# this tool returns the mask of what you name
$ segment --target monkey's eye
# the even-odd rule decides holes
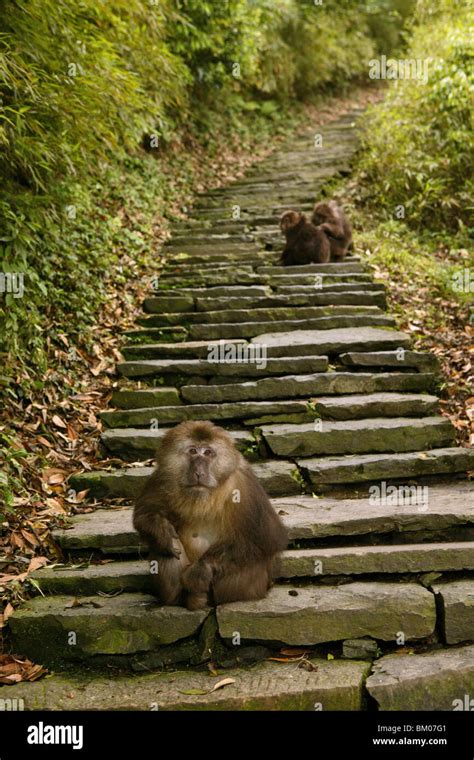
[[[194,456],[194,454],[195,456],[198,452],[196,447],[191,447],[188,449],[188,453]]]
[[[214,457],[215,455],[215,453],[213,449],[208,448],[204,450],[204,455],[208,457]]]

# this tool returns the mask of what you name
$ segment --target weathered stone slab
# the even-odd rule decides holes
[[[148,459],[154,456],[159,442],[167,432],[167,428],[151,429],[143,429],[127,428],[125,429],[117,429],[104,431],[101,436],[101,441],[107,450],[119,456],[126,461],[136,461],[142,459]],[[252,432],[243,430],[245,431],[229,431],[230,434],[236,446],[240,451],[245,452],[248,446],[255,442]]]
[[[281,332],[276,332],[261,334],[253,338],[251,342],[264,344],[272,351],[271,355],[302,355],[306,353],[315,354],[339,354],[348,350],[373,351],[408,347],[410,343],[409,337],[403,333],[393,330],[385,330],[372,327],[358,327],[333,330],[296,330],[289,333]]]
[[[281,321],[298,321],[305,320],[310,321],[316,319],[340,316],[360,316],[365,315],[382,316],[381,311],[377,306],[355,305],[330,305],[323,306],[297,305],[269,307],[264,309],[258,308],[233,309],[229,307],[212,311],[199,311],[186,314],[161,311],[150,316],[140,317],[137,321],[139,325],[156,327],[169,326],[212,325],[223,323],[231,324],[253,322],[262,324],[275,322],[277,326]]]
[[[407,641],[428,637],[433,633],[435,625],[435,611],[434,596],[421,586],[413,583],[358,582],[335,586],[320,586],[292,588],[288,586],[275,586],[265,599],[253,602],[239,602],[226,604],[217,608],[219,631],[224,638],[229,639],[238,632],[242,639],[282,642],[291,645],[309,645],[365,636],[385,641],[395,641],[399,631],[403,631]]]
[[[303,306],[354,305],[373,305],[385,309],[386,305],[385,293],[378,291],[353,289],[348,291],[338,292],[322,290],[290,295],[276,295],[263,298],[253,297],[207,298],[203,296],[196,299],[196,308],[197,312],[217,311],[221,309],[258,309],[275,308],[287,306]]]
[[[358,328],[374,325],[384,327],[395,326],[395,320],[391,317],[382,313],[378,314],[369,313],[361,314],[322,317],[307,319],[292,319],[269,322],[251,322],[212,324],[199,324],[191,325],[187,328],[190,339],[197,340],[206,338],[213,340],[238,337],[247,338],[254,338],[264,332],[271,329],[285,333],[292,331],[299,332],[304,329],[308,330],[331,331],[337,329],[350,328],[354,330]]]
[[[321,274],[315,274],[303,272],[302,273],[286,274],[262,275],[265,279],[272,287],[308,285],[319,288],[321,284],[338,283],[361,283],[370,282],[372,278],[368,273],[341,273],[333,272]]]
[[[170,360],[185,359],[189,360],[196,359],[207,359],[211,351],[215,351],[215,347],[221,345],[222,341],[184,341],[176,343],[159,342],[153,343],[153,358],[158,359]],[[232,339],[224,341],[226,346],[233,345],[246,345],[247,341],[240,339]],[[130,356],[134,349],[133,345],[126,348]],[[137,330],[127,333],[132,336],[132,332],[137,333],[142,331]],[[143,346],[136,346],[137,351],[141,350]],[[301,354],[308,355],[308,351]]]
[[[403,478],[406,482],[417,476],[466,472],[474,467],[474,451],[462,448],[442,448],[429,451],[421,451],[405,453],[387,454],[382,453],[339,457],[327,457],[323,458],[298,460],[297,464],[308,476],[315,487],[321,484],[351,483]]]
[[[325,421],[315,429],[315,423],[306,423],[298,425],[284,424],[262,427],[262,434],[266,442],[275,455],[288,457],[337,454],[342,453],[352,454],[374,452],[392,452],[409,451],[447,446],[453,443],[455,437],[453,425],[444,417],[426,417],[421,419],[405,418],[380,418],[331,422]]]
[[[301,549],[285,551],[282,557],[282,566],[280,577],[290,578],[297,577],[319,577],[335,575],[398,574],[415,573],[435,571],[442,572],[474,569],[474,542],[463,542],[451,543],[438,543],[416,544],[397,546],[369,546],[315,549]],[[464,594],[464,603],[470,599],[470,615],[469,638],[466,634],[465,626],[458,634],[463,637],[449,643],[474,639],[474,581],[471,581],[469,594],[466,586],[453,590],[454,593]]]
[[[474,580],[469,578],[461,580],[437,584],[433,587],[433,591],[437,594],[440,600],[442,612],[441,618],[445,639],[448,644],[456,644],[466,641],[474,641]],[[469,570],[474,560],[474,546],[461,569]]]
[[[160,425],[167,425],[187,420],[241,420],[246,421],[260,415],[274,416],[282,421],[284,417],[290,418],[294,416],[305,417],[309,420],[314,419],[314,413],[309,410],[308,404],[304,401],[273,401],[212,404],[202,404],[171,407],[153,407],[138,409],[139,400],[134,399],[130,410],[108,411],[102,413],[101,418],[104,423],[112,428],[147,427],[156,419]]]
[[[246,668],[225,670],[225,678],[234,678],[236,682],[213,692],[213,687],[224,677],[221,673],[214,678],[207,671],[195,672],[188,670],[176,673],[156,672],[151,674],[130,676],[116,675],[112,678],[74,672],[73,676],[61,674],[32,683],[21,683],[11,688],[12,696],[24,700],[25,710],[148,710],[157,708],[160,712],[170,710],[278,710],[313,711],[317,708],[325,710],[361,710],[363,706],[363,683],[370,667],[368,663],[353,661],[328,661],[316,659],[312,671],[295,667],[294,663],[286,664],[265,662]]]
[[[309,540],[317,538],[340,537],[349,538],[379,534],[396,533],[401,539],[405,533],[441,533],[444,537],[448,531],[458,528],[461,532],[474,525],[473,488],[468,481],[448,486],[425,487],[407,486],[403,493],[379,503],[369,497],[354,499],[316,498],[302,495],[273,499],[272,504],[287,528],[290,540]],[[75,516],[71,521],[71,528],[54,530],[53,537],[65,551],[98,549],[106,553],[125,553],[136,552],[138,548],[138,536],[132,525],[132,508],[113,509],[109,508]]]
[[[266,375],[307,374],[315,372],[325,372],[328,367],[328,359],[324,356],[308,357],[264,358],[258,354],[250,355],[248,361],[232,360],[228,362],[221,361],[217,362],[205,359],[182,360],[178,359],[153,359],[154,345],[135,346],[130,350],[123,351],[126,356],[137,356],[136,360],[119,363],[116,368],[120,374],[126,377],[143,377],[168,374],[211,377],[217,374],[226,377],[240,376],[247,377],[262,377]]]
[[[391,546],[371,546],[288,550],[282,553],[279,578],[313,578],[317,580],[321,577],[396,574],[474,570],[474,542],[447,542]],[[88,565],[81,568],[76,566],[63,568],[43,568],[35,572],[32,577],[45,594],[67,594],[88,596],[99,593],[112,594],[122,592],[152,592],[149,565],[145,560],[131,560]],[[473,580],[446,584],[458,587],[450,590],[456,595],[455,605],[462,605],[462,611],[457,620],[450,621],[456,626],[455,638],[447,643],[470,640],[474,638],[473,614],[474,599]]]
[[[165,286],[160,284],[158,291],[156,291],[153,297],[190,297],[195,298],[204,297],[208,298],[223,297],[229,296],[230,297],[266,297],[269,293],[269,288],[265,285],[226,285],[212,286],[208,288],[202,286],[198,287],[192,285],[188,287],[178,288],[173,288],[168,284]]]
[[[45,597],[39,596],[25,603],[9,620],[13,647],[17,652],[28,652],[29,656],[43,663],[52,663],[64,660],[78,660],[101,654],[127,654],[154,650],[162,646],[182,640],[195,634],[207,616],[208,610],[191,611],[178,607],[160,607],[152,596],[137,594],[124,594],[112,597],[101,596],[80,598],[74,606],[75,593],[69,596]],[[75,633],[75,645],[70,645],[70,631]]]
[[[380,710],[432,711],[473,710],[470,701],[474,692],[474,646],[466,646],[461,648],[440,650],[424,654],[398,655],[388,655],[375,662],[373,674],[367,679],[367,689],[377,703]]]
[[[172,291],[174,287],[179,288],[199,286],[202,287],[222,285],[254,285],[265,284],[265,278],[254,273],[245,270],[245,268],[240,268],[231,272],[225,271],[221,272],[218,270],[212,272],[200,274],[192,273],[180,275],[163,277],[160,278],[160,287],[163,288],[168,286]]]
[[[179,295],[175,296],[171,294],[155,297],[145,299],[143,306],[146,312],[192,312],[194,309],[194,298],[190,295]]]
[[[125,389],[114,390],[112,395],[111,404],[117,407],[127,409],[145,407],[179,406],[182,402],[177,388],[159,386],[161,387],[150,388],[137,390]]]
[[[345,260],[347,261],[334,263],[334,262],[293,266],[260,266],[257,270],[258,274],[273,275],[282,274],[286,275],[295,274],[305,274],[320,273],[329,274],[366,273],[366,271],[361,263]]]
[[[273,289],[277,295],[305,295],[331,293],[340,293],[356,291],[385,293],[386,290],[384,285],[380,283],[368,282],[354,283],[356,282],[334,282],[326,284],[321,284],[318,279],[316,288],[314,281],[310,284],[299,283],[298,285],[280,285]]]
[[[312,401],[312,405],[318,417],[325,419],[343,420],[372,417],[392,417],[419,416],[432,414],[438,410],[439,402],[437,397],[425,394],[379,393],[372,394],[352,394],[347,396],[333,397],[320,397]]]
[[[253,400],[294,398],[303,397],[309,398],[323,394],[351,394],[386,392],[422,392],[431,390],[433,383],[432,374],[410,373],[347,373],[331,372],[326,374],[298,375],[269,378],[237,384],[229,383],[218,385],[184,385],[181,390],[182,398],[188,403],[214,403]]]
[[[386,368],[390,367],[407,368],[415,368],[422,372],[436,372],[439,368],[439,363],[437,357],[433,354],[405,350],[400,352],[394,351],[372,352],[350,352],[340,355],[339,359],[343,365],[354,367],[381,367]]]
[[[110,498],[135,498],[154,468],[149,467],[125,467],[119,470],[111,471],[100,470],[76,475],[69,479],[70,487],[79,491],[87,488],[91,496]],[[297,470],[291,462],[271,460],[253,465],[254,472],[269,495],[273,496],[297,494],[301,492],[300,486],[293,476]]]

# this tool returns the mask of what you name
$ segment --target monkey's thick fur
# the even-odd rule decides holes
[[[134,526],[150,550],[153,589],[160,602],[167,605],[184,605],[189,609],[198,609],[209,605],[241,600],[263,599],[271,585],[278,555],[287,546],[287,533],[250,466],[236,449],[227,431],[207,422],[184,422],[166,433],[157,452],[157,466],[137,500],[134,512]]]

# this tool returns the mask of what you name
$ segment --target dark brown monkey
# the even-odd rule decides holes
[[[189,609],[199,609],[210,604],[263,598],[271,585],[278,553],[288,544],[286,531],[250,466],[236,449],[229,433],[209,422],[189,422],[182,423],[165,434],[157,453],[157,465],[137,501],[134,512],[134,527],[149,546],[151,565],[154,592],[164,605],[184,605]]]
[[[280,228],[286,239],[286,244],[281,257],[281,263],[286,266],[328,262],[330,258],[330,248],[327,235],[307,220],[305,214],[294,211],[287,211],[280,217]]]
[[[343,209],[334,201],[320,202],[315,205],[311,218],[312,224],[327,234],[330,245],[330,255],[331,261],[340,261],[346,256],[347,252],[352,246],[352,227]]]

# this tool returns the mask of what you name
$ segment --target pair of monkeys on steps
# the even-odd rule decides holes
[[[280,227],[287,240],[281,258],[281,263],[285,266],[300,265],[314,263],[326,263],[330,261],[342,261],[352,246],[352,230],[351,225],[343,209],[335,201],[323,202],[316,203],[309,222],[305,214],[294,211],[285,211],[280,218]]]

